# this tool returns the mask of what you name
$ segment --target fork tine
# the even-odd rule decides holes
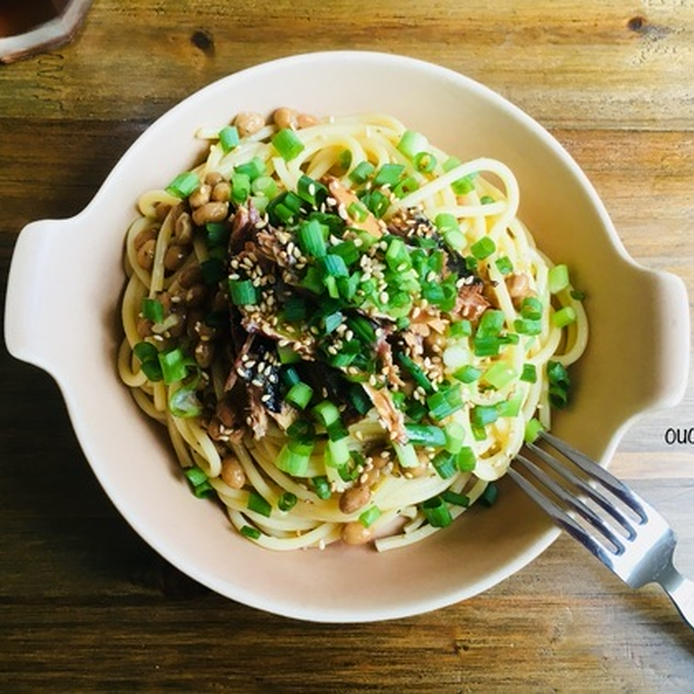
[[[537,479],[563,501],[573,508],[587,520],[615,546],[618,554],[624,553],[624,546],[618,536],[614,534],[609,526],[596,514],[577,497],[574,496],[561,487],[559,484],[540,468],[528,459],[521,455],[517,455],[515,459],[519,462]]]
[[[556,504],[543,494],[523,476],[510,466],[506,472],[535,502],[553,518],[558,525],[589,549],[593,554],[609,567],[613,565],[612,559],[603,547],[581,526]]]
[[[646,522],[648,518],[646,512],[637,498],[622,482],[587,456],[554,436],[545,432],[540,432],[540,437],[573,462],[592,477],[597,479],[618,498],[636,513],[640,518],[642,523]]]
[[[582,479],[577,476],[564,465],[558,461],[546,451],[533,444],[527,444],[528,449],[546,463],[554,470],[574,485],[580,489],[616,520],[628,534],[628,538],[632,540],[636,537],[636,533],[628,518],[597,490],[592,487]]]

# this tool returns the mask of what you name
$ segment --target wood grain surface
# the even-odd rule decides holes
[[[531,566],[481,596],[427,615],[379,624],[334,626],[306,624],[262,613],[216,596],[176,571],[145,545],[116,512],[97,484],[74,438],[60,394],[48,375],[10,358],[3,349],[0,372],[3,394],[0,414],[0,690],[11,692],[245,691],[250,692],[691,692],[694,687],[694,639],[658,588],[631,591],[568,538],[562,538]],[[694,297],[694,4],[691,0],[492,2],[382,0],[378,3],[289,1],[233,3],[223,0],[96,0],[82,31],[69,47],[0,69],[0,258],[3,290],[16,234],[31,219],[74,215],[86,204],[124,150],[154,119],[181,98],[218,77],[271,58],[313,50],[348,48],[384,50],[427,59],[468,74],[507,96],[552,131],[583,167],[603,198],[628,251],[645,266],[677,273]],[[675,561],[691,576],[694,572],[694,446],[666,444],[666,429],[694,427],[692,385],[680,407],[652,415],[631,427],[616,456],[613,468],[665,514],[681,538]]]

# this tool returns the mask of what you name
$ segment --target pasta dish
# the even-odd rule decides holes
[[[127,232],[125,256],[127,283],[122,302],[123,341],[118,354],[118,372],[142,410],[167,428],[175,454],[194,495],[221,500],[234,527],[245,537],[267,549],[282,550],[371,542],[380,551],[406,546],[446,527],[476,501],[493,504],[499,479],[524,443],[550,427],[552,410],[567,405],[571,378],[566,368],[582,354],[589,334],[581,293],[573,287],[566,264],[555,264],[541,252],[517,215],[520,187],[507,165],[487,157],[461,162],[387,114],[318,118],[281,107],[269,122],[257,113],[239,113],[231,125],[197,131],[209,147],[204,161],[159,189],[146,192],[138,199],[139,214]]]

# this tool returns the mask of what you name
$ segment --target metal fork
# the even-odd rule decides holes
[[[511,466],[508,473],[514,481],[566,531],[581,543],[633,589],[651,582],[658,582],[671,599],[687,624],[694,629],[694,583],[680,574],[674,567],[672,560],[676,539],[675,534],[661,515],[623,483],[588,457],[554,436],[542,431],[540,438],[571,461],[586,474],[586,479],[574,474],[567,465],[535,444],[527,444],[526,449],[545,463],[562,478],[561,482],[521,453],[515,457],[514,465],[522,466],[533,479],[533,483]],[[620,527],[622,532],[618,532],[571,490],[563,486],[567,482],[591,500]],[[596,532],[590,532],[535,484],[540,483],[564,504],[582,517]],[[635,515],[633,519],[605,495],[604,490],[608,491]]]

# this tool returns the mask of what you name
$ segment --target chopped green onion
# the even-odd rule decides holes
[[[259,494],[253,490],[249,493],[247,508],[266,517],[270,517],[272,508],[270,503],[269,503]]]
[[[142,303],[141,310],[143,317],[155,323],[161,323],[164,318],[164,311],[162,303],[155,299],[143,298]]]
[[[283,316],[285,321],[292,322],[296,322],[304,320],[307,315],[307,306],[304,298],[296,295],[292,295],[287,300],[283,308]]]
[[[214,496],[216,490],[207,482],[205,482],[193,488],[193,493],[196,498],[208,498]]]
[[[459,386],[452,386],[445,389],[442,389],[432,394],[427,397],[427,404],[430,414],[434,419],[441,420],[464,406],[462,398],[461,391]]]
[[[491,405],[479,405],[471,408],[470,415],[471,423],[476,427],[481,428],[496,421],[498,417],[498,412],[495,406]]]
[[[350,388],[347,394],[348,400],[357,412],[362,415],[366,414],[372,407],[372,403],[364,391],[361,385],[354,383]]]
[[[310,421],[303,419],[297,419],[286,429],[287,436],[291,439],[306,443],[313,442],[315,437],[315,427]]]
[[[450,370],[455,372],[468,363],[470,355],[468,349],[464,345],[453,343],[446,347],[442,355],[445,366]]]
[[[537,438],[540,432],[544,430],[543,426],[539,420],[535,418],[531,418],[526,424],[525,428],[524,439],[526,443],[530,443],[534,442]]]
[[[458,468],[461,472],[469,472],[473,471],[476,465],[476,457],[472,448],[464,446],[458,452],[456,460]]]
[[[360,256],[359,251],[353,241],[348,240],[331,247],[331,253],[338,255],[345,261],[346,265],[352,265],[358,261]]]
[[[496,249],[496,245],[492,238],[488,237],[483,237],[471,245],[470,250],[474,257],[479,260],[483,260],[492,254]]]
[[[375,170],[375,166],[371,163],[367,161],[362,161],[350,172],[349,177],[353,182],[358,184],[366,182]]]
[[[268,198],[272,198],[276,195],[277,189],[276,183],[272,177],[261,175],[253,180],[251,186],[252,193],[261,194]]]
[[[319,498],[324,500],[329,499],[331,495],[330,484],[325,476],[318,476],[312,478],[312,484],[314,488],[315,493]]]
[[[496,501],[498,497],[498,487],[494,482],[490,482],[486,487],[484,491],[480,497],[480,500],[485,506],[489,507],[493,505]]]
[[[464,248],[466,241],[464,235],[459,231],[445,231],[444,238],[447,245],[452,249],[456,251],[460,251]]]
[[[500,273],[504,275],[511,273],[513,270],[513,265],[510,259],[506,256],[502,256],[495,261],[495,264]]]
[[[314,219],[306,221],[302,222],[298,230],[298,238],[300,247],[305,254],[311,256],[318,258],[322,258],[326,253],[326,247],[324,237],[329,228]]]
[[[374,505],[369,508],[363,512],[359,516],[359,520],[363,526],[367,528],[371,526],[381,515],[381,511],[378,507]]]
[[[487,434],[484,427],[479,427],[471,426],[471,430],[476,441],[483,441],[487,439]]]
[[[478,260],[473,256],[465,256],[464,260],[467,271],[473,272],[477,270]]]
[[[332,313],[324,316],[322,320],[324,326],[325,334],[329,334],[335,330],[343,321],[343,315],[340,311],[336,311]]]
[[[327,452],[326,464],[339,468],[348,463],[350,458],[350,452],[348,446],[349,436],[346,435],[336,439],[329,439],[327,443],[326,454]]]
[[[391,240],[388,246],[385,257],[386,262],[392,271],[403,272],[411,267],[411,262],[410,257],[404,242],[401,238],[396,237]]]
[[[276,349],[281,364],[287,364],[296,363],[301,361],[301,357],[291,346],[287,345],[278,345]]]
[[[362,201],[375,217],[380,218],[386,213],[390,205],[388,197],[378,190],[369,191],[368,195],[363,197]]]
[[[455,457],[452,453],[445,451],[441,451],[432,459],[432,464],[439,476],[444,479],[448,479],[456,473]]]
[[[280,129],[271,139],[273,145],[280,155],[286,161],[290,161],[300,154],[304,149],[304,145],[299,137],[290,129]]]
[[[248,538],[256,540],[261,537],[261,533],[258,529],[253,527],[249,525],[245,525],[240,528],[239,532],[244,536]]]
[[[162,380],[163,376],[161,368],[159,364],[158,359],[155,358],[154,360],[145,361],[141,363],[141,369],[149,381],[154,382]]]
[[[294,367],[286,367],[282,372],[282,378],[285,383],[290,387],[302,381]]]
[[[175,177],[166,188],[167,192],[179,198],[185,198],[192,194],[200,185],[200,181],[198,175],[193,172],[183,172]]]
[[[440,428],[433,425],[411,424],[406,424],[405,429],[408,436],[408,440],[411,444],[438,447],[442,447],[446,445],[447,440],[446,433]]]
[[[459,225],[455,216],[448,213],[438,213],[435,218],[435,224],[438,230],[443,233],[450,231],[459,231]]]
[[[209,258],[208,260],[204,261],[200,264],[200,269],[203,281],[207,285],[214,285],[226,276],[226,270],[225,263],[221,260],[217,258]]]
[[[249,198],[249,205],[252,205],[260,214],[264,214],[266,209],[269,202],[268,198],[263,195],[254,195]]]
[[[314,445],[312,441],[292,439],[283,446],[276,460],[275,465],[282,471],[295,476],[304,476],[308,468],[310,456]]]
[[[403,165],[399,164],[387,163],[380,168],[373,180],[373,185],[377,187],[379,186],[388,185],[392,186],[396,185],[405,169]]]
[[[138,343],[132,348],[135,355],[141,363],[152,361],[156,361],[158,357],[158,349],[152,344],[145,341]]]
[[[480,203],[484,205],[491,204],[495,202],[494,198],[488,195],[482,195],[480,199]]]
[[[457,338],[470,336],[472,333],[472,326],[470,321],[466,319],[462,319],[455,323],[451,323],[448,330],[448,333],[451,338]]]
[[[518,333],[526,335],[539,335],[542,331],[542,324],[540,320],[522,319],[516,319],[514,322],[514,328]]]
[[[453,375],[457,380],[467,384],[474,382],[480,377],[482,373],[481,369],[471,365],[466,365],[456,371]]]
[[[355,297],[361,277],[361,273],[357,271],[354,272],[347,278],[342,277],[337,279],[337,286],[340,294],[346,301],[351,302]],[[332,248],[335,250],[336,246]]]
[[[342,169],[346,170],[350,167],[352,160],[352,152],[348,149],[343,149],[338,156],[338,161],[339,165]]]
[[[415,155],[413,162],[416,169],[421,172],[425,173],[429,173],[433,171],[437,164],[437,159],[432,153],[421,151]]]
[[[169,398],[168,404],[168,408],[171,413],[178,417],[185,418],[194,417],[200,415],[202,411],[202,406],[196,395],[194,388],[184,387],[173,392]]]
[[[569,286],[569,275],[567,266],[564,264],[560,264],[550,268],[548,275],[548,285],[549,291],[553,294],[555,294]]]
[[[558,384],[567,387],[570,385],[570,378],[567,370],[564,365],[557,361],[549,361],[547,364],[547,372],[548,380],[553,384]]]
[[[297,194],[300,198],[314,207],[319,207],[328,195],[328,190],[324,185],[304,174],[299,179],[297,186]]]
[[[571,306],[566,306],[552,314],[552,321],[554,326],[560,328],[564,327],[576,321],[577,317],[575,309]]]
[[[322,263],[326,274],[335,277],[345,277],[349,276],[348,269],[342,257],[335,254],[326,254],[322,259]]]
[[[278,498],[278,506],[279,510],[286,512],[291,510],[297,503],[298,499],[297,499],[296,495],[291,492],[285,492]]]
[[[425,406],[421,402],[414,400],[410,400],[406,405],[406,413],[409,418],[415,423],[419,423],[427,416],[428,412]]]
[[[334,299],[339,299],[339,291],[336,278],[332,276],[326,276],[323,281],[325,286],[328,291],[329,296]]]
[[[575,300],[579,301],[583,301],[586,297],[586,296],[585,292],[578,290],[572,289],[570,292],[570,296]]]
[[[309,403],[313,394],[313,390],[310,386],[303,382],[299,381],[292,386],[285,396],[285,400],[290,403],[301,409],[305,409]]]
[[[193,465],[192,467],[186,468],[183,471],[191,486],[195,487],[207,482],[208,479],[207,476],[203,470],[197,466]]]
[[[206,239],[209,246],[226,246],[230,233],[229,227],[224,223],[214,222],[205,224],[206,234],[207,234]]]
[[[505,317],[503,311],[496,309],[487,309],[481,317],[477,332],[476,337],[481,337],[498,336],[504,324]]]
[[[525,363],[522,372],[520,376],[520,380],[525,382],[534,383],[537,381],[537,374],[535,365],[530,363]]]
[[[468,507],[470,503],[469,499],[466,495],[457,493],[451,490],[446,490],[441,493],[441,498],[446,502],[455,505],[463,507]]]
[[[365,317],[356,315],[348,320],[348,325],[358,339],[367,344],[371,344],[376,341],[376,333],[370,322]]]
[[[247,176],[251,182],[253,182],[264,174],[266,170],[265,164],[263,160],[256,156],[249,161],[243,164],[234,167],[234,171],[239,174],[243,174]]]
[[[418,152],[422,152],[428,145],[427,138],[422,134],[416,131],[406,130],[401,137],[401,138],[397,145],[397,149],[409,159],[413,159]]]
[[[397,358],[400,363],[410,374],[415,381],[417,385],[422,387],[427,393],[433,393],[434,391],[432,384],[421,368],[404,353],[398,353]]]
[[[492,386],[496,389],[501,389],[517,377],[517,372],[511,365],[506,362],[501,361],[493,364],[484,372],[483,380],[488,384]]]
[[[400,199],[413,192],[419,188],[419,184],[417,180],[413,177],[407,177],[401,181],[393,188],[393,192],[396,197]]]
[[[232,189],[232,199],[238,203],[244,203],[250,194],[251,186],[251,182],[250,178],[247,174],[234,172],[231,177]]]
[[[256,290],[251,280],[229,280],[228,284],[229,288],[229,294],[231,299],[234,304],[239,306],[252,305],[257,303],[257,299]]]
[[[442,165],[443,172],[447,172],[455,168],[456,168],[462,164],[461,160],[456,157],[450,156]]]
[[[347,212],[349,216],[358,222],[363,222],[367,219],[368,215],[368,210],[361,202],[353,201],[347,208]]]
[[[421,505],[421,510],[432,527],[446,527],[453,521],[449,510],[442,498],[437,496],[425,501]]]
[[[521,306],[521,314],[523,318],[534,320],[540,320],[542,317],[542,304],[536,297],[527,297],[523,299]]]
[[[158,353],[158,357],[164,381],[167,385],[173,383],[183,380],[186,376],[187,372],[186,359],[184,354],[180,348],[176,348],[165,352]]]
[[[451,183],[451,187],[453,191],[456,195],[461,195],[466,194],[470,192],[475,189],[474,181],[475,175],[477,174],[473,173],[456,180]]]
[[[322,294],[324,286],[323,281],[323,275],[319,269],[315,267],[309,267],[304,277],[301,281],[299,286],[308,290],[316,294]]]
[[[498,355],[501,343],[500,340],[497,336],[484,336],[476,335],[473,341],[474,351],[475,356],[481,357],[488,356]]]
[[[219,141],[223,151],[226,153],[233,149],[238,145],[240,140],[238,131],[235,126],[226,126],[219,131]]]
[[[522,395],[519,394],[509,399],[495,404],[499,417],[515,417],[519,414],[523,399]]]
[[[325,427],[327,428],[340,420],[340,416],[338,408],[333,403],[328,400],[324,400],[313,408],[313,412]]]
[[[406,444],[392,443],[400,464],[402,468],[411,468],[418,467],[420,464],[417,454],[411,442]]]

